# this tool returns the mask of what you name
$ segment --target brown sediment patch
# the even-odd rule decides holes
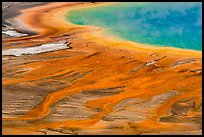
[[[202,92],[202,76],[197,74],[202,73],[202,61],[201,52],[168,48],[157,48],[127,41],[121,41],[112,37],[106,38],[102,31],[95,27],[73,25],[64,20],[64,13],[71,9],[94,6],[100,6],[108,3],[73,3],[53,3],[46,5],[23,10],[21,15],[16,18],[17,24],[35,30],[39,34],[20,38],[15,38],[3,39],[3,45],[7,45],[7,48],[13,48],[11,44],[18,42],[20,47],[25,47],[36,46],[36,42],[49,43],[61,39],[65,39],[71,42],[71,49],[18,57],[3,57],[3,98],[4,96],[3,105],[3,113],[7,109],[12,108],[14,103],[18,106],[16,110],[23,105],[16,102],[31,103],[35,96],[39,96],[41,100],[31,105],[18,115],[18,114],[8,112],[8,114],[3,116],[3,134],[8,134],[8,130],[12,130],[18,134],[22,131],[31,134],[39,133],[46,134],[98,134],[102,133],[113,134],[134,134],[155,133],[172,131],[177,132],[195,130],[201,130],[201,114],[202,100],[201,96]],[[32,95],[35,89],[35,94],[30,102],[14,96],[23,94]],[[7,97],[11,97],[7,90],[14,91],[12,97],[12,102],[8,103]],[[25,88],[18,86],[23,84]]]

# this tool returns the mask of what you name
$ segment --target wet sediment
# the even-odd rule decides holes
[[[77,28],[68,25],[65,30],[63,25],[53,26],[45,23],[39,15],[43,15],[45,10],[51,13],[51,9],[57,9],[60,7],[71,7],[75,6],[92,5],[96,3],[63,3],[58,5],[53,3],[45,5],[41,10],[37,8],[38,12],[35,12],[31,15],[37,19],[25,22],[30,25],[39,26],[46,30],[29,36],[21,37],[2,37],[3,50],[18,48],[22,48],[35,47],[43,44],[55,42],[62,40],[70,41],[70,48],[48,52],[41,52],[37,54],[23,54],[19,56],[2,56],[2,94],[3,98],[2,103],[2,124],[3,134],[41,134],[45,135],[52,134],[151,134],[200,134],[202,126],[202,57],[196,54],[182,55],[156,50],[136,50],[125,48],[129,43],[124,44],[122,49],[120,46],[111,46],[119,44],[112,42],[103,42],[82,36],[88,33],[86,28]]]

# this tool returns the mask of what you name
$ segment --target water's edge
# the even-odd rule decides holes
[[[113,3],[115,4],[113,4],[107,5],[103,6],[105,5],[95,8],[97,7],[87,7],[80,9],[74,9],[70,10],[66,15],[65,13],[65,17],[70,23],[81,26],[94,26],[103,27],[101,28],[105,29],[105,34],[109,35],[113,35],[112,36],[117,38],[121,40],[134,42],[144,44],[146,44],[157,47],[159,46],[160,47],[170,47],[182,49],[189,50],[201,51],[202,53],[202,45],[198,47],[195,47],[198,49],[195,49],[187,47],[183,48],[175,46],[170,46],[173,44],[170,44],[170,45],[166,43],[164,44],[157,44],[149,42],[137,41],[129,39],[129,37],[127,38],[123,37],[119,35],[115,35],[114,32],[111,32],[110,28],[107,27],[102,25],[101,26],[96,24],[97,25],[93,24],[95,25],[91,24],[89,24],[90,22],[86,23],[88,24],[83,24],[83,21],[82,23],[78,22],[77,24],[77,18],[75,22],[75,18],[72,17],[76,17],[78,17],[76,16],[81,17],[75,14],[82,14],[79,12],[86,11],[84,12],[95,10],[95,9],[100,11],[100,9],[101,7],[103,11],[103,8],[108,8],[112,7],[116,5],[117,6],[118,4]],[[199,43],[200,45],[200,41],[196,41],[195,45],[197,46],[196,43]],[[92,14],[97,14],[98,12],[94,13]],[[137,37],[139,37],[138,35]],[[74,13],[74,16],[73,15]]]

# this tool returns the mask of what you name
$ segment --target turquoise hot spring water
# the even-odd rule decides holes
[[[123,39],[132,41],[140,43],[150,44],[156,46],[164,46],[195,50],[202,51],[202,3],[196,2],[146,2],[127,2],[119,3],[116,3],[104,6],[88,8],[73,10],[66,14],[66,18],[72,23],[79,25],[83,25],[98,26],[105,28],[106,32],[112,35]]]

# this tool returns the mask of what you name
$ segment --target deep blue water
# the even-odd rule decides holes
[[[190,49],[197,50],[202,50],[202,3],[184,2],[161,2],[145,3],[131,2],[123,3],[125,2],[111,5],[85,9],[73,10],[66,15],[68,20],[74,24],[83,25],[90,25],[104,27],[108,33],[118,37],[136,42],[150,44],[160,46],[170,46],[180,48]]]

